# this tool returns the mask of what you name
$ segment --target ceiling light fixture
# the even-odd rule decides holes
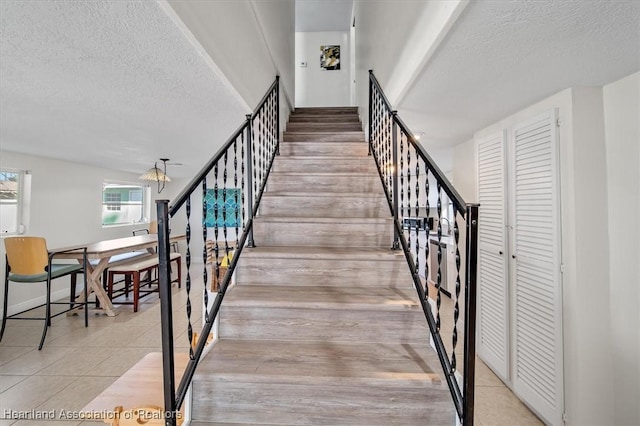
[[[155,163],[153,168],[151,168],[145,173],[138,178],[141,180],[153,182],[157,182],[158,186],[158,193],[161,193],[165,186],[165,182],[170,182],[171,180],[166,173],[166,164],[169,159],[167,158],[159,158],[163,163],[163,170],[160,170],[157,165],[157,162]]]

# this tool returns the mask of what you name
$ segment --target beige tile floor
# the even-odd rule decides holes
[[[117,307],[118,315],[114,317],[90,314],[89,327],[84,329],[82,316],[60,316],[54,319],[42,351],[37,350],[42,323],[33,321],[9,321],[0,348],[0,426],[54,425],[70,426],[102,423],[60,418],[61,412],[72,413],[81,409],[147,353],[161,351],[160,326],[160,312],[158,298],[151,294],[141,302],[139,313],[133,314],[131,306],[124,305]],[[505,425],[537,425],[542,424],[510,391],[489,369],[482,361],[477,360],[476,407],[475,424],[480,426]],[[185,351],[188,346],[185,315],[186,293],[184,287],[180,290],[173,288],[176,351]],[[22,411],[55,411],[57,419],[53,420],[13,420],[5,410]],[[193,302],[194,325],[199,328],[201,312],[201,298],[197,296]],[[200,294],[202,286],[194,284],[195,292]]]

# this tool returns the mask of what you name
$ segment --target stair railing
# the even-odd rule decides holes
[[[476,296],[477,250],[478,240],[478,205],[466,203],[450,182],[393,109],[371,69],[369,75],[369,153],[374,157],[394,221],[394,238],[392,249],[403,249],[414,284],[431,333],[432,343],[437,353],[460,420],[463,425],[473,426],[474,413]],[[450,342],[445,343],[442,336],[444,332],[441,314],[441,293],[445,290],[444,275],[443,228],[442,221],[445,205],[443,192],[451,202],[453,213],[453,236],[455,244],[455,288],[450,294],[454,301],[452,332]],[[464,336],[462,386],[459,382],[457,350],[460,325],[460,303],[462,289],[464,292]],[[437,270],[432,272],[435,301],[429,297],[429,255],[437,257]],[[429,253],[430,237],[430,222],[437,220],[437,253]],[[461,271],[460,234],[459,222],[465,222],[464,241],[465,269]],[[435,198],[435,216],[431,212],[433,207],[430,198]],[[420,278],[421,264],[424,269],[424,282]],[[451,222],[445,232],[451,233]],[[464,289],[462,287],[462,276],[464,276]]]
[[[211,330],[244,247],[253,247],[253,219],[260,203],[273,162],[279,151],[279,123],[280,119],[279,76],[274,81],[252,114],[248,114],[245,120],[213,157],[179,195],[170,208],[168,200],[157,200],[159,274],[158,272],[161,312],[165,425],[175,426],[179,410],[185,400],[197,366],[202,356]],[[177,388],[174,376],[174,353],[173,314],[169,260],[169,220],[184,209],[186,217],[186,300],[187,334],[190,358]],[[201,203],[201,220],[203,268],[202,275],[204,306],[206,310],[203,327],[195,339],[192,315],[192,295],[194,291],[191,273],[192,249],[192,227],[191,220],[193,203]],[[220,284],[214,299],[210,304],[208,290],[213,281]],[[208,275],[206,257],[211,259],[212,275]],[[231,259],[225,273],[222,262],[225,257],[227,262]],[[208,250],[207,246],[210,230],[214,233]]]

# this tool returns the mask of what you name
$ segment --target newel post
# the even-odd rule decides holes
[[[175,426],[177,412],[175,392],[174,357],[172,309],[172,299],[170,281],[169,254],[170,250],[169,245],[169,222],[168,206],[169,200],[156,200],[158,227],[158,255],[159,259],[158,272],[158,282],[160,298],[161,316],[161,331],[163,366],[164,412],[165,426]]]
[[[479,204],[468,204],[466,211],[466,230],[467,234],[466,245],[466,269],[465,292],[465,329],[464,352],[463,401],[464,402],[463,421],[463,426],[473,426],[474,418],[474,389],[475,385],[476,327],[477,270],[478,248],[478,222]]]

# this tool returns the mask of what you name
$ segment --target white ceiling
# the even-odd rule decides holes
[[[80,1],[15,1],[1,0],[0,5],[0,141],[4,150],[62,159],[142,174],[162,156],[185,165],[181,167],[169,166],[168,174],[172,177],[191,177],[214,154],[210,144],[218,138],[218,145],[243,121],[245,111],[156,1]]]
[[[495,1],[474,1],[470,3],[406,96],[397,105],[401,116],[415,133],[424,132],[422,140],[428,147],[445,147],[469,140],[474,132],[535,102],[569,87],[582,86],[600,86],[640,70],[640,1],[560,1],[556,0],[512,1]]]
[[[161,1],[40,1],[0,0],[0,141],[2,150],[28,153],[142,174],[161,156],[186,165],[180,168],[169,166],[170,177],[192,177],[213,153],[212,142],[222,143],[241,122],[246,111],[176,24],[163,10]],[[483,0],[472,1],[406,95],[396,106],[413,132],[424,132],[423,140],[427,146],[442,149],[471,138],[472,132],[564,88],[581,85],[603,85],[640,69],[640,1]],[[353,0],[296,0],[296,31],[324,31],[347,30],[350,24]]]
[[[337,31],[348,31],[352,24],[351,20],[353,5],[353,0],[295,0],[295,32],[302,32]]]

